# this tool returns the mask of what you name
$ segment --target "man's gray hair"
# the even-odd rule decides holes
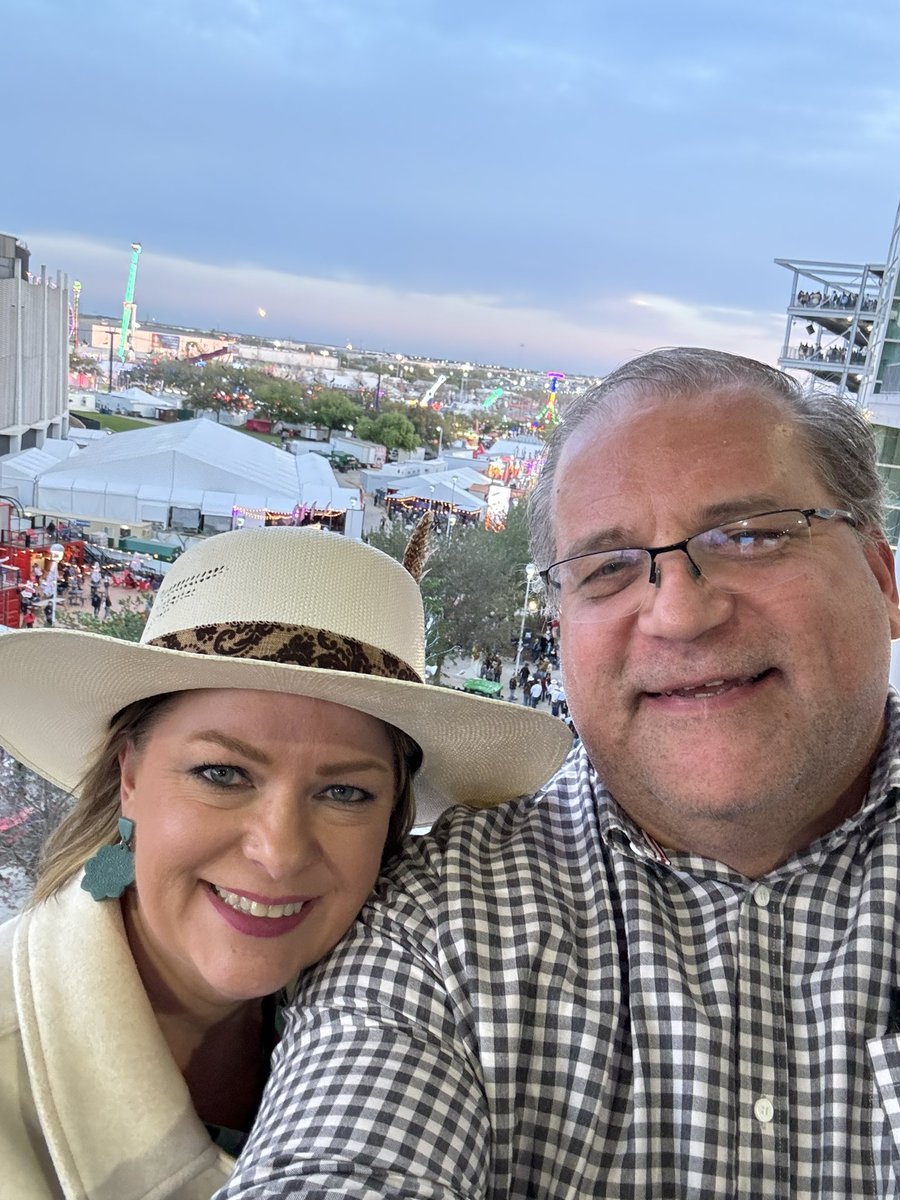
[[[812,462],[827,492],[856,518],[863,532],[873,533],[882,530],[885,495],[884,484],[876,468],[876,448],[872,428],[853,403],[831,393],[804,390],[800,384],[786,374],[759,361],[709,349],[680,347],[654,351],[631,360],[561,409],[561,421],[551,435],[541,473],[528,505],[532,556],[539,569],[546,569],[555,559],[555,539],[553,527],[553,500],[558,462],[566,442],[583,424],[596,423],[598,428],[624,404],[638,406],[642,400],[671,399],[707,392],[750,393],[772,399],[803,432]]]

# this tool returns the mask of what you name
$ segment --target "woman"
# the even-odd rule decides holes
[[[31,907],[0,930],[0,1160],[4,1193],[22,1200],[85,1197],[95,1200],[196,1200],[210,1196],[226,1178],[258,1105],[276,1035],[276,993],[333,947],[359,912],[385,858],[396,853],[413,820],[412,786],[428,817],[450,802],[489,804],[535,789],[561,763],[570,742],[560,722],[424,683],[424,623],[419,589],[405,568],[372,548],[317,529],[248,529],[212,537],[186,552],[166,575],[139,645],[66,629],[11,633],[0,637],[0,743],[21,761],[79,798],[49,842]]]

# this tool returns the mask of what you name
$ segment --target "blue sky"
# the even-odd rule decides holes
[[[35,271],[43,263],[81,280],[83,311],[119,313],[134,239],[143,244],[136,294],[139,317],[305,340],[597,374],[651,346],[691,343],[777,358],[790,278],[773,257],[882,261],[900,194],[900,20],[896,0],[872,0],[850,7],[838,0],[614,0],[0,0],[6,52],[0,80],[6,131],[0,228],[28,241]]]

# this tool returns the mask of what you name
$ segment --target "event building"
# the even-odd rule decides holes
[[[0,456],[43,445],[45,438],[65,438],[68,422],[68,350],[69,304],[67,276],[59,272],[51,280],[46,266],[41,266],[39,276],[29,272],[29,249],[14,236],[0,233]]]
[[[889,500],[886,530],[894,548],[900,539],[900,211],[899,207],[885,262],[868,264],[782,259],[774,261],[793,273],[784,342],[778,362],[782,370],[808,372],[824,385],[854,399],[869,416],[876,434],[880,470],[887,485]]]

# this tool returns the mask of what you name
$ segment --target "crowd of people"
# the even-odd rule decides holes
[[[88,599],[94,616],[105,620],[112,610],[111,575],[96,563],[89,567],[68,560],[57,568],[55,578],[39,564],[33,565],[31,576],[19,585],[20,611],[20,627],[27,629],[34,628],[38,616],[44,626],[51,627],[54,623],[56,605],[63,601],[68,607],[82,607]]]
[[[867,356],[867,348],[854,345],[849,347],[843,342],[834,343],[826,348],[814,343],[801,342],[797,348],[797,358],[830,363],[843,363],[848,362],[852,365],[860,365],[865,363]]]
[[[860,295],[856,292],[840,291],[833,289],[830,293],[826,291],[798,291],[797,296],[797,304],[802,307],[836,308],[843,309],[856,309]],[[877,296],[864,296],[859,306],[861,311],[868,312],[874,311],[877,307]]]

